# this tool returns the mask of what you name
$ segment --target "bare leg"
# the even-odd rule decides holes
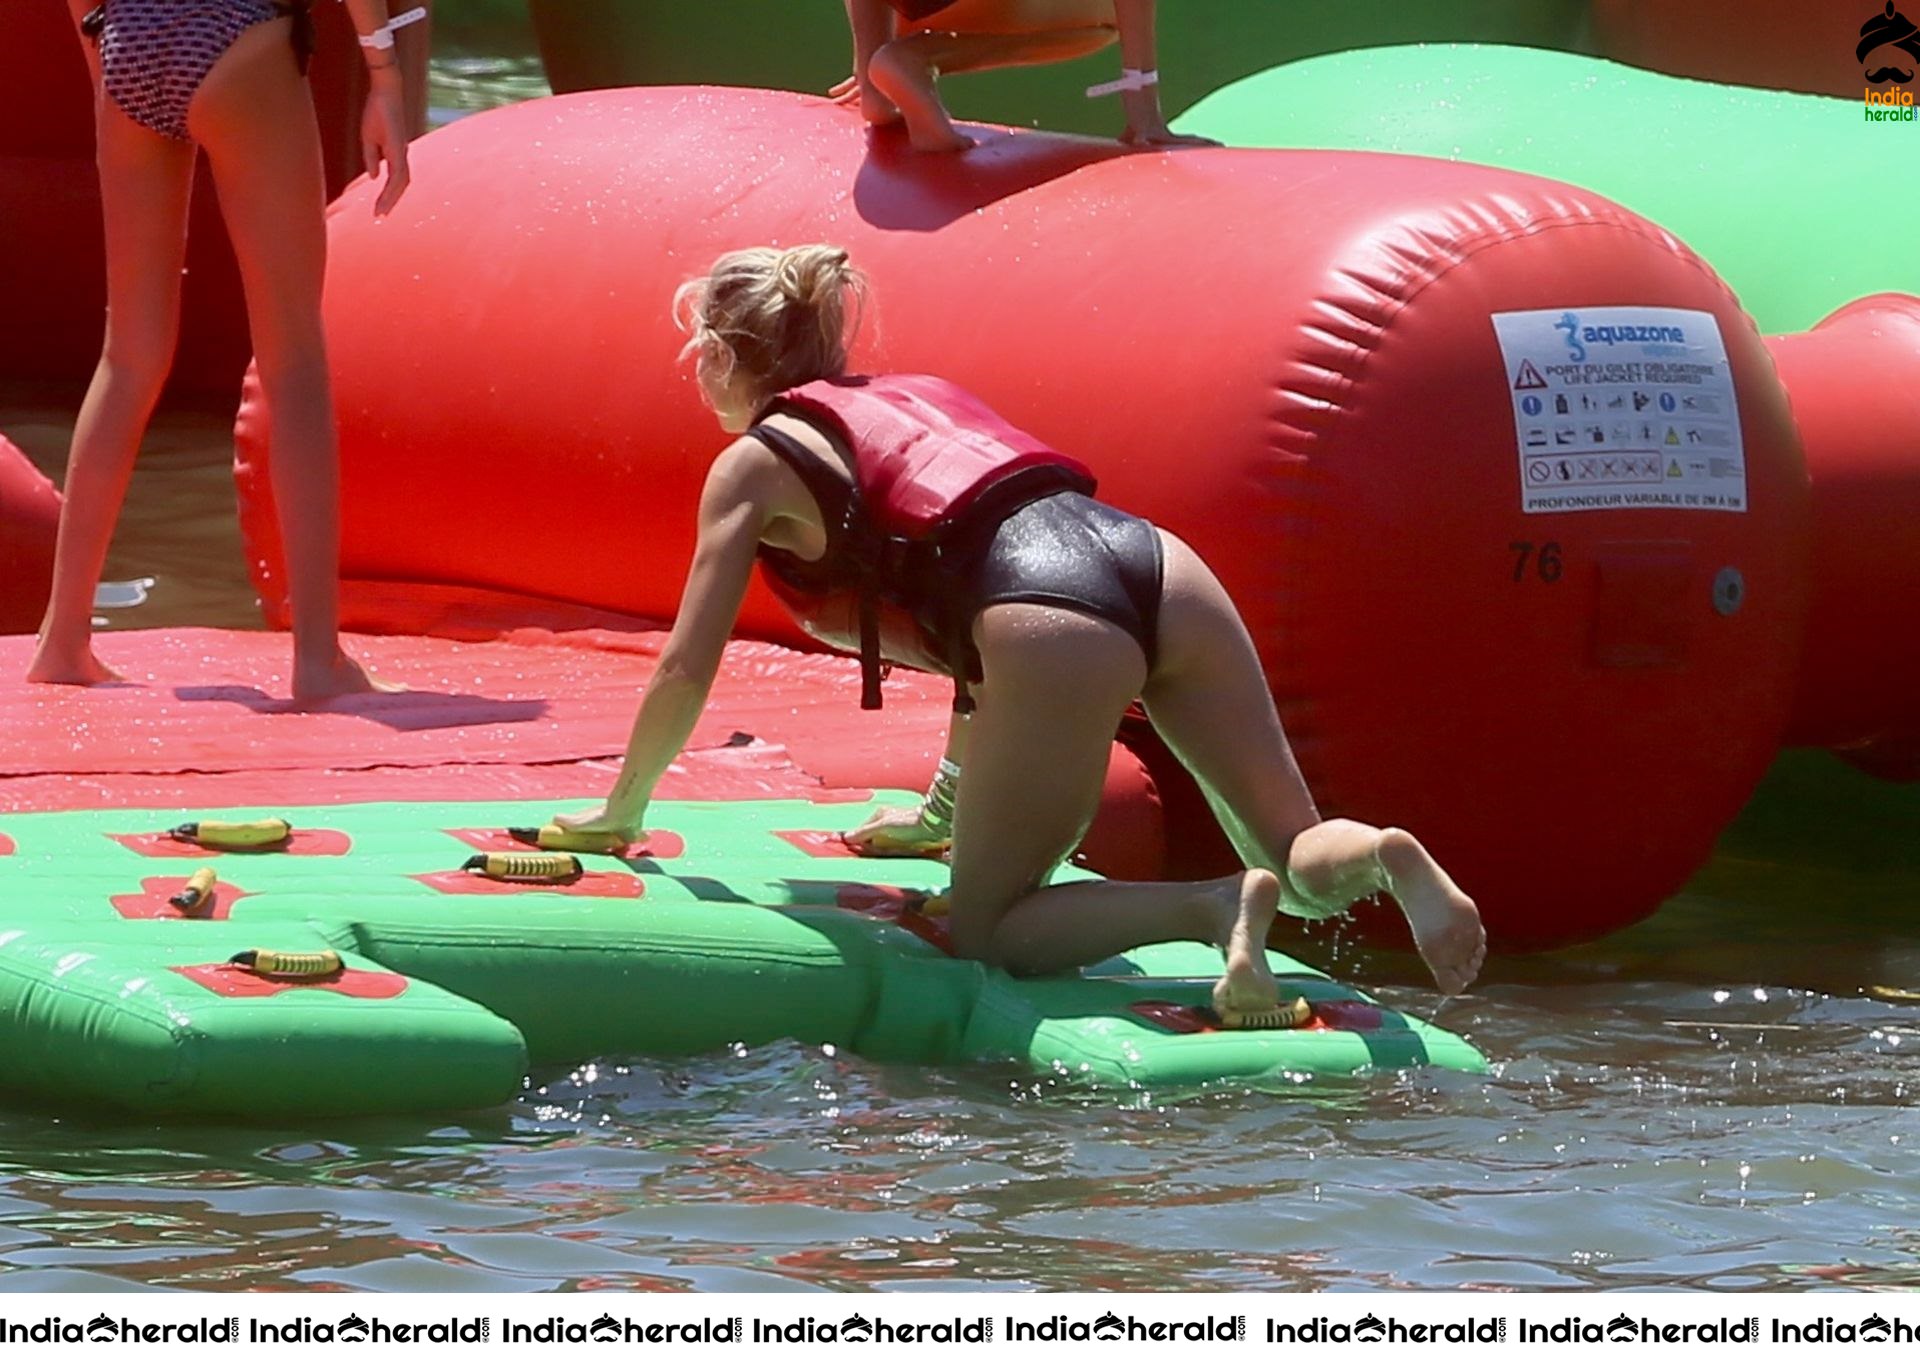
[[[1070,60],[1112,44],[1117,34],[1111,27],[1088,27],[1035,32],[987,33],[926,30],[888,42],[873,54],[866,68],[871,85],[905,117],[910,143],[919,151],[932,152],[963,150],[973,141],[955,127],[938,96],[936,85],[939,74]]]
[[[1237,1006],[1271,1007],[1278,992],[1264,955],[1265,935],[1278,906],[1280,887],[1274,875],[1261,869],[1215,881],[1177,884],[1092,881],[1046,887],[1046,879],[1081,839],[1097,804],[1113,732],[1145,675],[1144,658],[1132,638],[1110,624],[1043,605],[1000,605],[983,612],[974,632],[985,664],[955,814],[950,922],[956,951],[1021,974],[1047,973],[1092,963],[1139,945],[1180,939],[1214,943],[1227,953],[1227,969],[1216,995]]]
[[[1343,909],[1356,901],[1382,891],[1392,895],[1403,911],[1417,947],[1443,993],[1454,994],[1466,989],[1485,960],[1485,936],[1476,907],[1413,835],[1396,828],[1381,829],[1350,820],[1334,819],[1313,826],[1295,838],[1288,866],[1288,880],[1306,902]]]
[[[869,67],[874,54],[893,39],[895,11],[883,0],[845,0],[853,43],[854,76],[863,115],[869,124],[884,125],[899,122],[901,111],[873,85],[869,75]]]
[[[274,495],[286,547],[294,642],[294,696],[305,701],[380,688],[341,650],[338,639],[339,514],[337,438],[321,317],[321,291],[325,265],[324,188],[318,131],[311,99],[291,54],[285,19],[249,28],[217,63],[189,108],[189,128],[207,151],[241,272],[258,369],[267,400]]]
[[[1183,542],[1162,532],[1166,564],[1157,665],[1144,694],[1150,718],[1170,746],[1194,774],[1244,862],[1284,874],[1289,909],[1306,916],[1326,916],[1375,893],[1390,892],[1400,904],[1421,953],[1444,992],[1456,993],[1472,981],[1485,957],[1485,940],[1477,909],[1411,835],[1346,820],[1321,821],[1291,753],[1249,635],[1213,572]]]
[[[103,353],[78,416],[67,467],[52,590],[28,681],[85,685],[116,679],[91,651],[92,602],[141,439],[163,387],[176,343],[194,150],[189,144],[169,139],[136,124],[103,95],[96,95],[97,148],[106,246],[108,314]]]

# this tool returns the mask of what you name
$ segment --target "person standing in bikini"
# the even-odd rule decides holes
[[[973,141],[954,126],[936,91],[940,74],[1073,60],[1119,42],[1124,67],[1120,79],[1089,89],[1089,95],[1119,94],[1126,113],[1125,142],[1146,146],[1211,145],[1208,139],[1176,134],[1167,127],[1158,99],[1155,22],[1156,0],[845,0],[854,43],[854,75],[831,93],[859,105],[870,124],[883,125],[904,121],[912,147],[924,152],[964,151]]]
[[[269,412],[274,494],[286,546],[294,648],[291,690],[303,702],[382,688],[340,647],[338,632],[339,507],[336,430],[321,319],[325,195],[317,120],[303,74],[312,42],[308,0],[68,0],[95,81],[97,153],[106,244],[108,316],[103,353],[78,417],[67,466],[52,593],[27,680],[82,686],[117,679],[92,651],[91,606],[140,442],[168,374],[177,337],[189,194],[197,148],[207,151],[243,283],[255,357]],[[367,173],[386,175],[374,212],[386,214],[409,182],[401,77],[385,0],[346,0],[370,70],[371,88],[361,123]]]

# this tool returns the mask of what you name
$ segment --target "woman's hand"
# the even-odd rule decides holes
[[[375,217],[384,217],[398,202],[409,185],[408,143],[404,110],[404,89],[397,59],[370,71],[371,85],[363,112],[361,133],[364,166],[368,177],[377,177],[385,167],[385,183],[374,205]]]
[[[843,841],[859,855],[874,857],[910,857],[939,858],[951,848],[951,833],[931,829],[923,822],[920,808],[889,807],[878,810],[857,828],[843,835]]]
[[[588,810],[573,814],[556,814],[551,821],[556,825],[573,833],[609,835],[630,844],[639,843],[645,812],[644,806],[636,810],[615,810],[605,803]]]

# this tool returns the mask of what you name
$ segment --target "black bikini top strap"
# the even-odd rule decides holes
[[[767,447],[799,476],[819,506],[829,537],[829,554],[850,528],[858,494],[847,478],[792,435],[775,427],[757,424],[745,432]]]

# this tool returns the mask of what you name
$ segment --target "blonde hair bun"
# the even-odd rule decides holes
[[[675,295],[675,312],[691,335],[682,357],[708,346],[717,349],[728,372],[746,375],[763,396],[846,371],[848,344],[864,309],[866,283],[843,246],[815,242],[783,248],[755,247],[722,254],[706,276],[684,284]]]
[[[828,298],[845,287],[849,269],[849,254],[843,247],[823,244],[810,244],[785,249],[779,253],[774,268],[774,276],[781,294],[791,302],[819,306]]]

